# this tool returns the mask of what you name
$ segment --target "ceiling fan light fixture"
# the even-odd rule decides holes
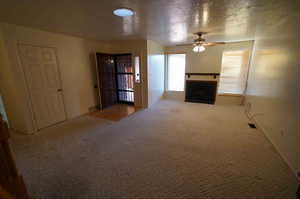
[[[193,49],[194,52],[201,52],[205,51],[206,48],[204,46],[200,45],[196,45]]]
[[[113,13],[115,15],[121,17],[126,17],[134,15],[134,11],[132,9],[128,8],[118,8],[114,10]]]

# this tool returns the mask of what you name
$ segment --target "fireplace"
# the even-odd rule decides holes
[[[213,104],[215,103],[217,87],[217,81],[213,81],[195,80],[186,80],[185,97],[185,101],[188,102],[205,103],[209,104]]]

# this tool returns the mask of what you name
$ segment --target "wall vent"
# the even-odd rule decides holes
[[[255,124],[253,123],[248,123],[249,127],[252,128],[256,129],[257,128]]]

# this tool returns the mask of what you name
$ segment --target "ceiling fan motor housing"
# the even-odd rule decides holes
[[[200,43],[205,42],[205,39],[201,38],[198,38],[193,41],[196,43]]]
[[[198,36],[198,38],[194,40],[194,42],[199,44],[205,42],[205,39],[203,38],[202,37],[203,34],[208,34],[205,32],[196,32],[198,33],[193,33]]]

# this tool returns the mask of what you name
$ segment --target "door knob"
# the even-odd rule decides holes
[[[64,90],[61,89],[57,89],[57,92],[62,92]]]

